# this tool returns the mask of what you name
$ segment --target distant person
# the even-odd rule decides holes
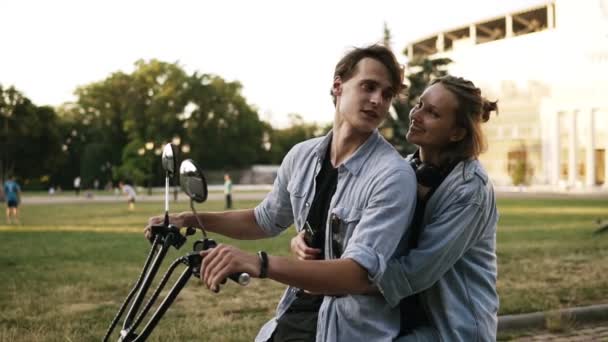
[[[55,188],[52,186],[51,186],[48,191],[49,195],[51,195],[51,196],[55,194]]]
[[[99,190],[99,187],[100,183],[98,179],[96,179],[98,178],[94,179],[93,186],[95,191]]]
[[[133,211],[135,208],[136,195],[137,195],[135,190],[132,186],[121,181],[120,183],[119,181],[119,187],[123,193],[127,196],[128,207],[130,211]]]
[[[4,190],[6,202],[6,219],[8,224],[11,224],[11,215],[14,222],[19,225],[18,208],[20,201],[20,196],[21,190],[19,185],[15,180],[14,176],[10,176],[8,180],[4,184]]]
[[[232,207],[232,182],[229,174],[227,172],[224,176],[224,184],[225,204],[225,209],[231,209]]]
[[[79,196],[81,184],[81,180],[80,176],[78,176],[74,179],[73,184],[76,196]]]

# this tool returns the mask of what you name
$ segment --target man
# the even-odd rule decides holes
[[[10,176],[8,180],[4,184],[4,190],[6,202],[6,218],[7,224],[11,224],[11,216],[14,222],[18,224],[20,223],[19,221],[18,208],[20,200],[20,187],[15,180],[14,176]]]
[[[224,183],[225,205],[225,209],[232,209],[232,182],[229,174],[225,172],[224,178],[225,182]]]
[[[311,245],[324,251],[322,260],[296,260],[284,257],[268,256],[263,250],[256,255],[243,252],[231,246],[223,245],[202,253],[204,257],[201,277],[208,288],[216,289],[227,275],[236,272],[248,272],[252,277],[268,278],[290,285],[279,304],[276,316],[261,329],[255,341],[391,341],[399,333],[399,310],[389,307],[381,296],[341,295],[345,293],[363,293],[381,277],[412,217],[415,204],[416,181],[414,172],[405,161],[379,134],[377,129],[386,117],[392,100],[402,90],[402,75],[400,67],[391,51],[384,47],[375,45],[364,48],[355,49],[344,56],[336,66],[331,92],[335,106],[334,127],[327,136],[306,141],[295,146],[284,158],[271,192],[255,209],[198,214],[207,229],[236,239],[257,239],[278,235],[294,223],[298,231],[308,230]],[[178,226],[197,226],[192,213],[186,212],[171,218],[172,223]],[[162,217],[150,219],[150,225],[162,222]],[[145,232],[148,239],[152,238],[148,225]]]
[[[134,206],[136,198],[136,192],[134,188],[130,185],[120,181],[119,183],[119,187],[124,194],[125,194],[127,198],[129,212],[135,210],[135,206]]]
[[[79,196],[81,183],[81,179],[80,176],[76,176],[73,182],[73,184],[76,196]]]

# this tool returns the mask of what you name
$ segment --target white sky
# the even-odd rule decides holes
[[[243,84],[246,100],[258,109],[261,117],[276,126],[285,125],[288,113],[300,113],[306,121],[329,122],[333,117],[333,107],[328,93],[335,64],[349,47],[369,44],[382,40],[383,22],[387,22],[392,34],[394,51],[401,53],[408,41],[418,39],[442,29],[448,29],[546,2],[542,0],[426,0],[421,1],[359,0],[314,1],[178,0],[171,1],[141,0],[0,0],[0,83],[4,86],[14,85],[37,105],[55,105],[74,100],[73,91],[79,86],[103,79],[119,69],[130,73],[136,60],[156,58],[168,62],[177,62],[189,72],[214,73],[228,80],[238,80]]]

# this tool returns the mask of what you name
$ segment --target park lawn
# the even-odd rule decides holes
[[[149,248],[141,233],[148,217],[162,213],[162,203],[138,203],[136,212],[128,212],[125,203],[83,203],[76,204],[27,205],[22,208],[22,226],[0,225],[0,235],[3,245],[0,262],[0,341],[97,341],[101,339],[118,308],[138,275]],[[500,314],[520,313],[597,303],[608,303],[608,259],[608,235],[593,235],[598,217],[608,219],[608,200],[577,200],[501,199],[499,203],[500,219],[498,231],[499,291],[501,302]],[[150,341],[251,341],[263,322],[271,318],[284,286],[265,280],[254,279],[248,287],[241,287],[230,282],[219,294],[209,293],[196,279],[192,279],[158,325]],[[274,239],[240,242],[221,237],[214,237],[220,242],[230,242],[251,251],[263,249],[274,255],[287,255],[289,240],[293,235],[293,229]],[[195,239],[190,236],[190,241],[180,250],[172,250],[166,258],[167,263],[186,253]],[[213,201],[197,206],[200,211],[221,210],[222,202]],[[236,201],[237,209],[255,206],[255,201]],[[186,203],[181,203],[172,207],[172,212],[187,210]],[[181,272],[175,271],[174,278]]]

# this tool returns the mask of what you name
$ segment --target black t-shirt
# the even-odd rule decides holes
[[[401,300],[400,304],[401,318],[401,335],[407,334],[417,327],[431,324],[420,302],[419,292]],[[412,232],[408,239],[408,250],[414,249],[418,246],[419,238],[423,228],[423,220],[426,206],[430,198],[456,165],[456,161],[448,164],[441,170],[440,178],[437,183],[432,186],[424,198],[418,197],[414,215],[411,224],[410,228]],[[417,150],[415,157],[418,157],[419,153]]]
[[[319,310],[324,296],[320,295],[312,295],[300,290],[296,298],[287,311],[278,321],[277,327],[272,339],[273,342],[286,341],[315,341],[316,337],[317,319]],[[315,179],[316,183],[315,188],[315,195],[308,214],[307,221],[314,232],[314,236],[311,247],[320,249],[322,252],[320,259],[324,259],[325,229],[331,200],[336,190],[338,173],[331,163],[330,152],[331,140],[323,160],[321,169]]]

